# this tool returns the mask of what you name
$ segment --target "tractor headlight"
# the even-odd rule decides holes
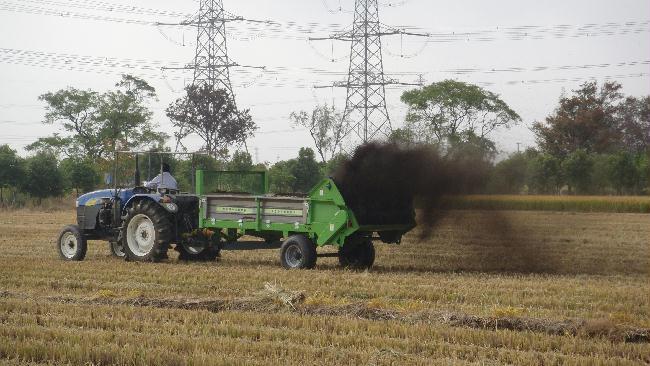
[[[167,210],[172,213],[176,213],[178,210],[178,206],[174,203],[163,203],[163,205],[165,208]]]

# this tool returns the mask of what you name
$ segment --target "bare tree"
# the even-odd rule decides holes
[[[214,157],[223,157],[227,155],[229,147],[245,144],[246,139],[252,136],[256,128],[248,110],[238,111],[234,101],[225,90],[214,89],[207,85],[199,87],[189,85],[186,89],[186,96],[175,101],[167,108],[166,113],[174,125],[180,131],[176,134],[181,140],[191,135],[198,135],[204,142],[203,149]]]
[[[304,127],[309,131],[322,162],[326,163],[328,159],[333,157],[340,151],[344,134],[344,125],[342,119],[341,114],[337,112],[334,106],[330,107],[326,104],[320,106],[316,106],[310,115],[308,112],[303,111],[291,113],[290,117],[296,126]]]

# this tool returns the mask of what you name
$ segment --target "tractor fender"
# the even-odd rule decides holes
[[[131,208],[134,204],[140,201],[145,200],[150,200],[158,204],[160,200],[160,195],[158,194],[138,194],[131,196],[128,200],[123,206],[122,211],[123,209],[123,214],[125,214],[127,209]]]
[[[178,212],[178,206],[173,203],[160,203],[161,196],[158,194],[136,194],[131,197],[124,206],[123,213],[126,214],[126,210],[131,207],[136,203],[143,200],[149,200],[159,205],[163,208],[170,213],[174,214]]]

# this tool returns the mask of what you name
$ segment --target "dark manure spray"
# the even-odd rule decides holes
[[[361,225],[382,225],[415,223],[414,207],[418,209],[418,221],[420,240],[429,238],[441,220],[448,215],[453,224],[460,225],[457,244],[464,245],[458,248],[464,260],[456,269],[469,270],[532,272],[544,272],[553,268],[553,262],[539,246],[539,241],[532,237],[521,223],[513,224],[508,213],[496,211],[449,211],[445,203],[450,196],[475,193],[484,187],[488,172],[489,163],[479,156],[470,153],[453,151],[443,156],[434,148],[425,146],[403,147],[392,144],[371,143],[358,147],[349,159],[345,160],[334,173],[333,178]],[[448,242],[441,243],[434,241],[430,245],[448,245]]]
[[[414,147],[403,147],[393,144],[370,143],[358,147],[350,158],[344,161],[334,173],[333,178],[339,188],[347,203],[352,209],[361,225],[378,225],[414,223],[414,204],[420,211],[419,224],[422,224],[422,237],[428,237],[442,215],[441,205],[443,196],[472,192],[482,180],[483,173],[479,163],[467,158],[448,156],[442,157],[434,148],[422,146]]]

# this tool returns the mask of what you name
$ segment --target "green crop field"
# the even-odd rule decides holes
[[[421,239],[417,230],[407,236],[401,246],[379,245],[375,268],[365,273],[338,269],[334,258],[322,258],[314,271],[287,271],[280,269],[277,251],[224,252],[220,261],[213,263],[180,263],[172,251],[168,262],[156,264],[130,263],[110,257],[106,243],[92,242],[85,262],[71,263],[58,260],[54,242],[60,227],[75,220],[72,212],[43,213],[26,210],[0,213],[0,364],[19,365],[61,364],[252,365],[348,364],[353,365],[499,365],[642,365],[650,363],[650,218],[647,214],[461,210],[447,212],[429,239]]]

